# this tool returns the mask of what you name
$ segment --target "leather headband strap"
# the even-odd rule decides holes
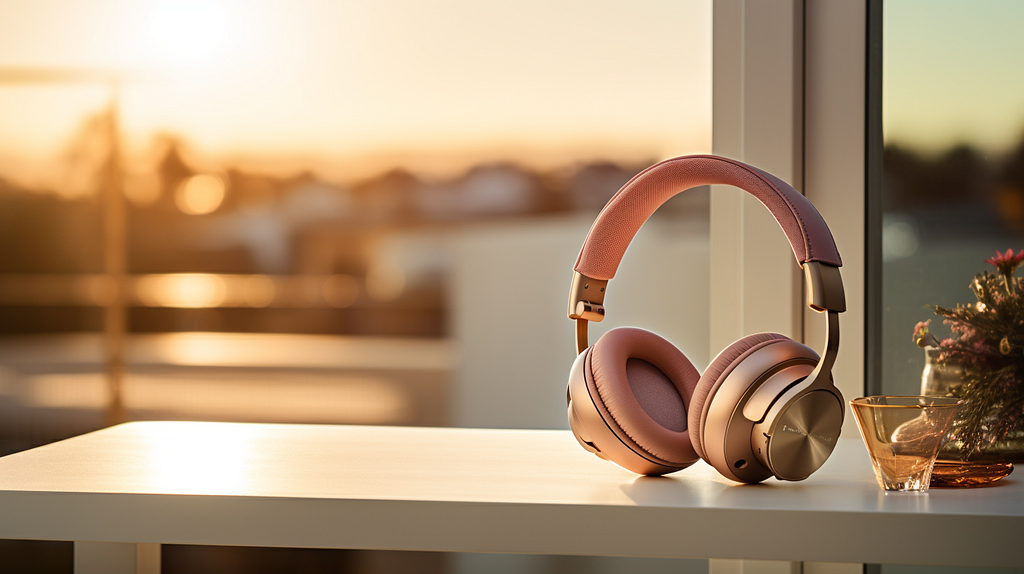
[[[666,160],[648,168],[635,176],[615,194],[601,212],[589,233],[573,269],[588,278],[606,280],[613,278],[629,243],[646,220],[664,203],[676,194],[698,186],[714,184],[731,185],[747,191],[767,207],[785,232],[799,264],[814,261],[837,267],[843,264],[828,227],[818,212],[805,197],[783,181],[765,172],[737,161],[710,155],[694,155]]]

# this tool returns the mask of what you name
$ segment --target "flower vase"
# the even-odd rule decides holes
[[[931,478],[930,487],[964,488],[988,485],[1008,475],[1013,471],[1013,462],[1024,462],[1024,428],[1016,430],[1003,440],[984,440],[981,449],[971,453],[962,440],[950,439],[941,447]],[[925,366],[922,372],[921,394],[933,396],[956,396],[967,400],[971,398],[960,396],[959,390],[962,382],[963,368],[955,362],[939,362],[940,347],[925,347]],[[950,435],[954,436],[962,421],[954,419]]]

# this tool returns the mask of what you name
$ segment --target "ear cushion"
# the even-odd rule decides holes
[[[614,424],[639,447],[654,457],[674,464],[689,464],[697,459],[687,432],[686,406],[699,378],[699,373],[687,358],[669,342],[656,334],[638,328],[617,328],[606,333],[594,346],[590,354],[590,375],[593,385],[590,393],[602,402],[610,426]]]
[[[701,458],[705,458],[705,452],[701,444],[702,433],[704,424],[703,413],[705,404],[714,394],[736,365],[753,352],[768,345],[789,340],[786,336],[776,333],[758,333],[741,338],[719,353],[711,363],[700,378],[689,403],[688,416],[690,423],[689,435],[693,448]]]

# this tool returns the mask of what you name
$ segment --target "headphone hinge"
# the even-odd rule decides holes
[[[846,311],[845,293],[839,268],[834,266],[825,264],[815,261],[810,261],[802,264],[804,272],[806,289],[807,303],[810,308],[819,312],[827,311],[842,312]]]
[[[598,322],[602,321],[605,315],[605,310],[603,305],[598,304],[585,301],[579,301],[576,306],[575,313],[570,313],[570,319],[580,319]]]
[[[603,305],[608,281],[595,279],[587,277],[575,271],[569,295],[568,315],[570,319],[576,320],[580,319],[598,322],[603,321],[605,314],[605,310]]]

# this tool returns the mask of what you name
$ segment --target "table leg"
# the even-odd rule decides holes
[[[148,543],[132,543],[86,542],[76,541],[74,547],[74,574],[160,574],[160,544]]]
[[[161,570],[161,545],[158,543],[136,543],[136,574],[160,574]]]

